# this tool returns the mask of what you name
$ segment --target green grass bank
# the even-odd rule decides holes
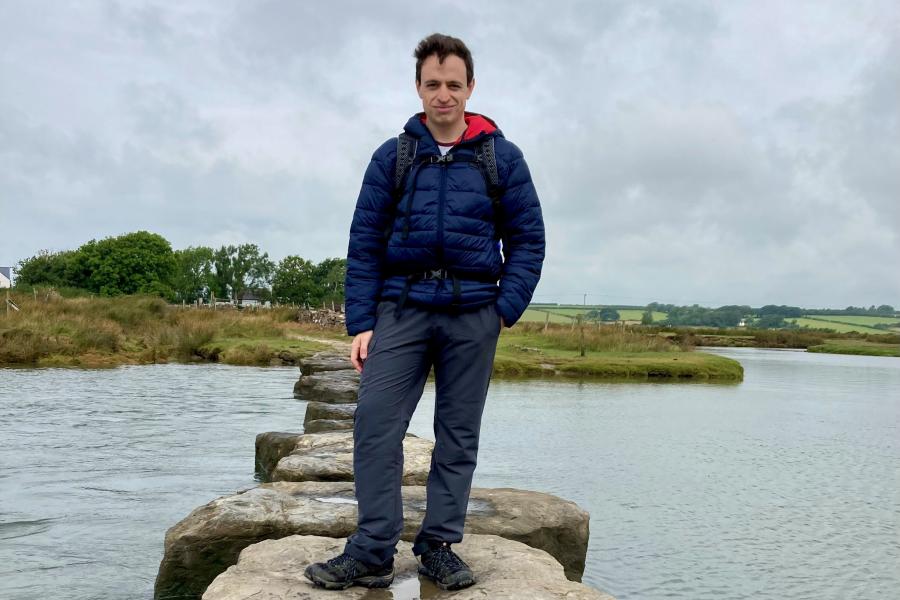
[[[504,331],[499,340],[495,362],[495,374],[502,377],[591,377],[611,379],[684,380],[737,382],[743,380],[743,369],[737,361],[706,353],[692,351],[689,346],[683,346],[664,336],[653,334],[649,335],[620,328],[607,327],[599,328],[585,327],[583,342],[581,329],[550,324],[544,332],[544,324],[521,322],[512,328]],[[581,356],[582,343],[586,354]]]
[[[843,339],[831,339],[822,344],[808,347],[808,352],[818,353],[845,354],[879,356],[900,357],[900,343],[894,344],[889,344],[873,342],[865,340]]]

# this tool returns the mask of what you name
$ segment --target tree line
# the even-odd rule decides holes
[[[174,302],[208,301],[212,298],[237,301],[251,294],[262,301],[316,305],[323,303],[343,303],[346,259],[330,257],[317,264],[296,255],[288,256],[276,263],[255,244],[224,245],[216,249],[204,246],[173,250],[170,243],[161,235],[143,231],[98,240],[92,240],[75,249],[58,252],[43,251],[18,263],[16,270],[16,288],[51,286],[57,288],[72,288],[105,296],[115,296],[127,294],[150,294],[160,296]]]
[[[852,307],[842,310],[811,310],[793,306],[779,305],[766,305],[756,309],[745,305],[729,305],[716,308],[707,308],[696,305],[688,306],[654,303],[648,305],[641,323],[649,325],[652,321],[652,311],[665,312],[668,316],[658,324],[666,326],[736,327],[743,321],[748,326],[761,329],[784,328],[800,328],[796,323],[788,320],[802,317],[806,315],[818,315],[895,316],[895,309],[889,305],[873,306],[869,309]]]

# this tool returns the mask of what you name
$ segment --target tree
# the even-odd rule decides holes
[[[74,255],[75,251],[67,251],[52,253],[46,250],[42,250],[37,255],[21,260],[16,268],[16,286],[24,286],[47,285],[57,287],[73,287],[67,276],[68,266]]]
[[[758,316],[762,317],[766,315],[780,315],[786,317],[798,318],[803,316],[804,312],[800,307],[787,306],[765,305],[757,311]]]
[[[259,247],[255,244],[243,244],[238,246],[230,245],[221,247],[213,254],[213,262],[214,272],[212,277],[213,289],[217,296],[224,298],[229,297],[236,299],[246,290],[257,290],[269,284],[275,267],[274,263],[270,260],[267,253],[260,253]]]
[[[787,325],[783,315],[768,313],[763,315],[755,321],[754,325],[758,328],[764,329],[781,328],[785,327]]]
[[[212,248],[200,246],[201,247],[189,247],[175,252],[174,256],[176,265],[172,285],[175,295],[175,299],[180,301],[193,302],[200,298],[207,298],[213,283],[213,258],[214,254]]]
[[[342,303],[344,299],[344,285],[346,274],[346,259],[338,258],[328,258],[316,265],[314,271],[314,277],[317,284],[321,289],[321,301]]]
[[[606,307],[599,310],[599,317],[601,321],[606,322],[611,322],[618,321],[620,318],[618,311],[612,308]]]
[[[100,241],[92,240],[81,246],[67,265],[67,278],[74,286],[107,296],[126,294],[146,293],[168,297],[172,296],[171,284],[175,268],[175,259],[169,242],[162,236],[144,231],[139,231],[119,236],[106,238]]]
[[[641,325],[652,325],[653,321],[653,311],[648,308],[643,312],[641,320]]]
[[[298,256],[286,256],[280,261],[275,270],[272,280],[272,294],[276,300],[283,303],[287,302],[317,304],[321,301],[322,289],[316,282],[316,268],[313,263]]]

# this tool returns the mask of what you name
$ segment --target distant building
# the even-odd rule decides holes
[[[7,289],[12,287],[12,267],[0,267],[0,289]]]
[[[240,305],[245,307],[254,306],[259,306],[261,303],[261,299],[255,295],[253,291],[245,291],[240,294],[238,301]]]

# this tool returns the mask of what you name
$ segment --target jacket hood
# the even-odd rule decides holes
[[[502,133],[493,120],[481,114],[469,112],[465,112],[464,117],[467,127],[461,136],[452,142],[456,144],[475,140],[487,135],[498,135],[502,137]],[[427,116],[423,111],[411,116],[404,127],[404,131],[410,135],[423,140],[429,140],[437,144],[430,131],[426,128]]]

